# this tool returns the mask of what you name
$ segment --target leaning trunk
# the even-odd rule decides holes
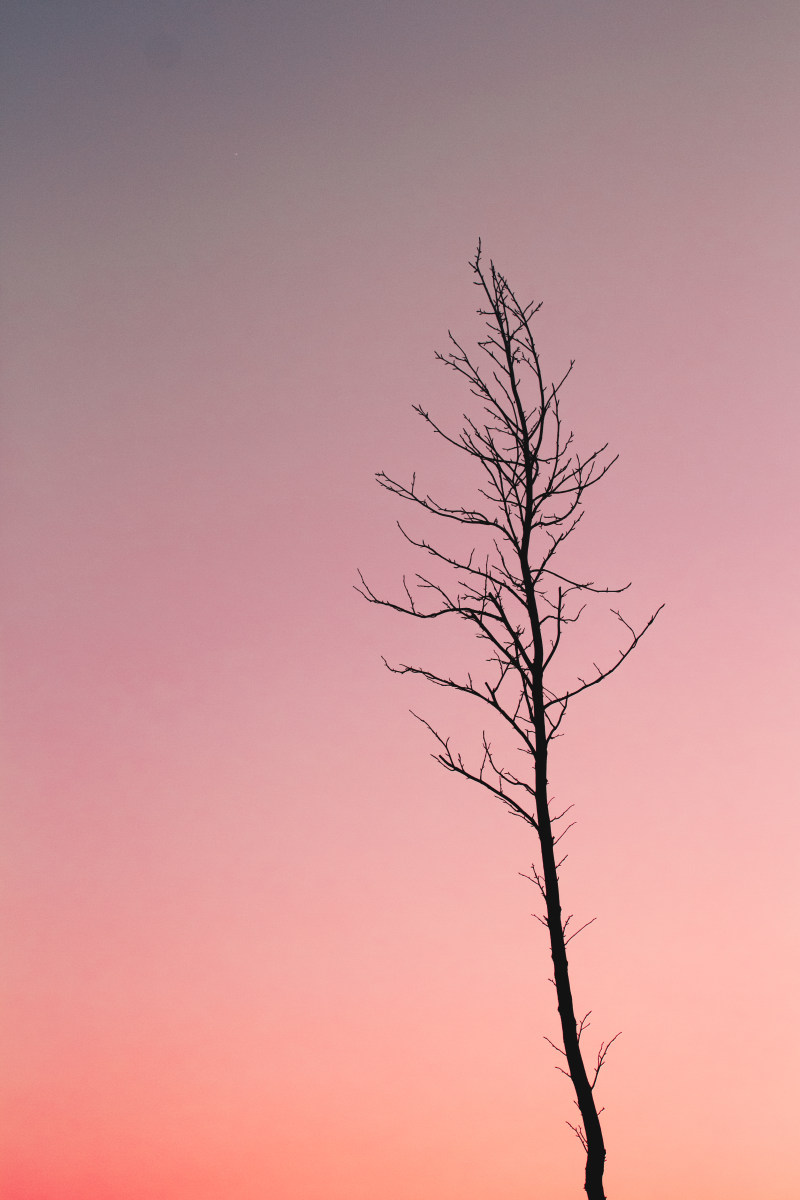
[[[561,906],[558,872],[548,798],[547,759],[548,745],[543,677],[540,665],[543,661],[543,645],[537,607],[531,581],[529,605],[536,663],[539,667],[535,674],[533,691],[536,756],[535,781],[537,822],[541,853],[546,913],[562,1037],[569,1075],[573,1084],[583,1127],[583,1143],[586,1154],[585,1189],[588,1200],[605,1200],[603,1181],[606,1154],[597,1107],[582,1055],[572,996]]]
[[[548,814],[545,823],[539,815],[539,832],[543,862],[543,873],[550,944],[563,1044],[569,1072],[574,1088],[583,1126],[586,1155],[585,1188],[588,1200],[605,1200],[603,1181],[606,1152],[592,1086],[588,1077],[580,1046],[571,990],[561,910],[553,837]],[[546,797],[542,807],[547,808]]]

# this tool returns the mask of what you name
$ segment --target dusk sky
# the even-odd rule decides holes
[[[380,657],[432,663],[456,645],[357,597],[357,567],[388,593],[420,565],[394,526],[402,507],[374,484],[374,471],[421,478],[458,500],[471,483],[410,410],[419,401],[452,425],[470,400],[434,357],[452,331],[474,340],[476,296],[467,264],[479,239],[522,297],[544,301],[536,329],[548,379],[577,361],[562,400],[581,447],[608,442],[620,461],[590,499],[575,551],[593,579],[633,583],[624,610],[636,622],[667,606],[628,665],[571,709],[550,782],[578,820],[565,845],[564,907],[593,925],[569,948],[577,1002],[598,1041],[620,1031],[601,1080],[609,1200],[795,1200],[800,1191],[797,1151],[798,953],[798,457],[800,453],[800,7],[795,0],[529,0],[6,0],[3,6],[1,588],[3,1000],[0,1194],[17,1200],[578,1200],[584,1183],[570,1087],[545,1039],[558,1034],[548,951],[527,871],[535,854],[532,830],[432,763],[430,739],[409,707],[456,734],[473,726],[452,697],[384,671]],[[601,603],[570,651],[577,664],[614,657],[618,632]]]

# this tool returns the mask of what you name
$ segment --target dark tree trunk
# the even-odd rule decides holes
[[[522,574],[526,589],[534,655],[533,702],[536,756],[535,765],[535,789],[536,821],[542,859],[542,890],[546,907],[546,914],[562,1038],[569,1076],[574,1088],[583,1128],[577,1131],[586,1152],[585,1187],[588,1200],[605,1200],[603,1181],[606,1153],[599,1116],[580,1045],[580,1035],[574,1009],[566,947],[566,938],[561,906],[559,881],[548,795],[548,746],[543,665],[544,661],[544,646],[533,581],[527,561],[527,538],[523,537],[521,557]]]
[[[545,775],[542,785],[545,798],[540,807],[537,796],[537,811],[545,810],[545,818],[539,815],[539,833],[543,863],[543,874],[549,936],[564,1050],[583,1126],[583,1137],[586,1154],[585,1189],[589,1200],[605,1200],[603,1180],[606,1152],[592,1085],[589,1080],[582,1054],[570,983],[553,838],[547,807]],[[546,756],[542,775],[546,771]]]

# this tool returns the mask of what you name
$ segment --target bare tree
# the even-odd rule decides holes
[[[561,571],[559,552],[580,521],[586,491],[601,480],[616,460],[608,455],[606,445],[582,457],[562,421],[560,393],[573,363],[558,384],[546,384],[531,324],[541,305],[522,304],[492,262],[485,268],[479,243],[471,268],[481,295],[480,314],[487,330],[473,358],[450,333],[451,351],[436,357],[464,378],[483,409],[478,419],[465,415],[462,430],[451,436],[419,403],[413,408],[437,435],[477,465],[481,480],[473,506],[443,504],[418,488],[415,475],[407,485],[379,472],[379,485],[432,517],[470,528],[472,546],[465,555],[400,529],[407,541],[437,562],[437,579],[417,573],[410,583],[404,575],[402,599],[394,601],[377,596],[361,574],[360,592],[368,601],[426,621],[457,617],[470,625],[489,650],[482,669],[456,678],[418,666],[385,664],[395,673],[413,675],[481,701],[507,729],[526,760],[525,770],[511,770],[484,730],[480,750],[472,763],[427,721],[420,718],[438,744],[433,756],[445,769],[485,788],[536,831],[540,856],[530,875],[545,902],[541,920],[548,931],[563,1047],[556,1046],[573,1086],[581,1120],[572,1127],[586,1152],[585,1189],[589,1200],[604,1200],[603,1177],[606,1153],[594,1090],[613,1038],[601,1044],[592,1064],[586,1064],[582,1042],[589,1016],[576,1019],[566,947],[576,933],[562,913],[557,845],[567,828],[554,831],[567,812],[553,813],[548,788],[548,755],[572,700],[608,678],[628,658],[661,609],[637,629],[613,608],[626,639],[609,666],[597,666],[568,685],[554,685],[552,666],[569,627],[577,623],[590,596],[619,593],[627,589],[600,587]]]

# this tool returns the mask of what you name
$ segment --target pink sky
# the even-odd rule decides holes
[[[800,11],[795,3],[487,2],[7,0],[4,19],[2,566],[4,1059],[0,1186],[4,1200],[570,1200],[584,1193],[569,1090],[542,1035],[557,1036],[546,949],[526,871],[534,852],[524,827],[436,768],[410,706],[458,730],[461,712],[445,697],[383,673],[379,656],[430,660],[437,648],[426,632],[364,605],[352,589],[357,565],[387,589],[415,565],[393,526],[400,512],[370,479],[376,468],[461,484],[409,408],[416,399],[455,420],[466,400],[432,358],[450,329],[473,336],[475,299],[467,265],[478,236],[521,294],[545,300],[538,331],[547,373],[577,359],[564,404],[584,446],[608,440],[622,458],[588,510],[580,550],[598,578],[635,581],[626,610],[635,618],[668,607],[628,667],[574,710],[553,771],[557,794],[577,806],[565,875],[567,910],[597,922],[571,947],[578,1007],[594,1009],[597,1038],[622,1030],[603,1077],[610,1200],[788,1200],[798,1194],[796,1123],[798,953],[797,545]],[[587,655],[614,651],[614,630],[599,620]]]

